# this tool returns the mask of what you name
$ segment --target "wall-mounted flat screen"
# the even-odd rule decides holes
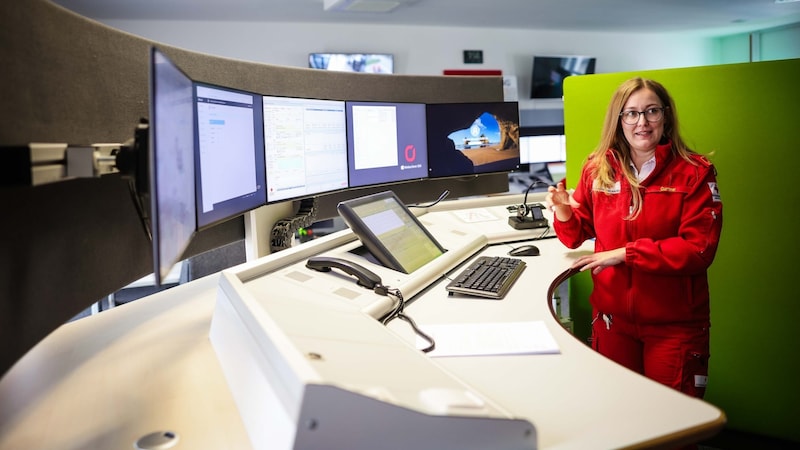
[[[264,148],[267,177],[267,202],[274,202],[307,197],[348,187],[347,147],[345,109],[345,101],[268,96],[263,96],[264,125]]]
[[[533,60],[531,94],[531,99],[559,99],[563,97],[563,83],[565,78],[569,76],[591,74],[595,73],[595,68],[596,58],[587,56],[534,56]]]
[[[389,183],[426,178],[428,174],[426,121],[426,108],[424,104],[416,103],[361,102],[346,102],[349,186],[354,187]]]
[[[266,203],[265,165],[263,147],[263,114],[260,95],[239,90],[195,82],[195,114],[197,127],[196,156],[197,224],[201,228],[235,217]]]
[[[520,162],[519,131],[519,107],[517,102],[491,102],[487,103],[457,103],[427,104],[426,115],[428,142],[429,177],[461,176],[497,172],[509,172],[518,170]]]
[[[194,140],[193,81],[161,52],[151,47],[150,70],[150,123],[149,127],[150,143],[148,150],[151,210],[150,217],[153,251],[155,284],[160,285],[171,269],[181,258],[196,230],[195,203]]]
[[[394,59],[392,54],[378,53],[309,53],[309,68],[338,71],[368,73],[383,74],[390,74],[394,72]]]
[[[386,191],[338,203],[337,208],[342,218],[359,238],[363,244],[378,261],[387,267],[405,273],[411,273],[444,253],[444,249],[429,232],[392,191]]]

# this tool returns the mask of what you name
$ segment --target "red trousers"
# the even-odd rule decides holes
[[[601,354],[622,365],[649,378],[694,397],[702,398],[704,394],[708,375],[709,341],[709,329],[705,327],[682,325],[639,325],[621,320],[617,317],[611,317],[595,311],[595,318],[592,325],[592,347]]]

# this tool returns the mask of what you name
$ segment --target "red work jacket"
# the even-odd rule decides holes
[[[631,186],[621,174],[618,161],[610,150],[606,153],[617,176],[618,184],[608,190],[595,189],[588,167],[591,161],[584,167],[573,196],[580,206],[573,209],[573,217],[567,222],[553,221],[559,240],[570,248],[576,248],[588,239],[595,238],[595,252],[626,247],[625,263],[606,268],[593,277],[594,286],[589,300],[597,311],[618,316],[633,322],[644,324],[671,323],[695,323],[701,326],[710,326],[707,270],[714,258],[720,237],[722,222],[722,204],[717,186],[715,169],[707,159],[698,155],[692,157],[693,164],[672,153],[671,144],[657,147],[655,169],[641,184],[643,199],[639,216],[634,219],[627,219],[631,202]]]

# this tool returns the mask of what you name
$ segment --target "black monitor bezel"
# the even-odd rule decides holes
[[[544,136],[566,136],[564,125],[549,125],[545,126],[538,126],[520,127],[520,135],[519,133],[520,141],[523,137]],[[531,164],[539,164],[562,163],[567,162],[564,160],[540,161],[536,162],[523,162],[520,158],[520,172],[529,172]]]
[[[336,206],[339,214],[368,251],[383,265],[398,272],[407,273],[413,272],[404,266],[390,251],[375,232],[368,226],[363,217],[356,212],[355,208],[368,204],[389,201],[396,205],[408,221],[426,236],[429,241],[441,252],[439,256],[447,251],[444,248],[393,191],[389,190],[341,202]]]
[[[596,69],[596,57],[584,55],[534,55],[532,61],[530,98],[539,100],[556,99],[563,99],[563,83],[565,78],[572,76],[594,74]],[[561,76],[559,85],[557,87],[551,86],[549,90],[545,90],[548,78],[542,75],[542,70],[549,68],[552,64],[556,62],[560,63],[563,59],[574,59],[579,58],[588,59],[589,63],[586,70],[580,73],[572,73]]]
[[[151,47],[150,52],[149,93],[149,115],[148,138],[149,144],[147,149],[148,165],[150,208],[150,225],[153,259],[153,268],[154,282],[156,286],[161,286],[169,272],[182,257],[197,232],[196,211],[191,211],[191,223],[183,223],[174,221],[169,224],[164,223],[167,217],[163,212],[163,206],[162,186],[158,179],[158,168],[160,159],[158,140],[159,124],[156,100],[158,89],[157,81],[158,59],[166,61],[173,70],[184,77],[190,86],[191,94],[186,100],[193,103],[194,87],[194,81],[165,54],[155,47]],[[174,243],[174,239],[166,240],[162,225],[172,230],[179,226],[186,230],[190,230],[186,239],[174,247],[178,250],[168,258],[162,254],[162,246],[165,242]],[[193,163],[189,165],[192,174],[188,178],[191,182],[191,195],[185,205],[191,210],[196,208],[194,162],[195,148],[194,141],[196,133],[193,113],[188,119],[192,125],[191,148],[189,152]],[[169,184],[175,186],[174,181]],[[193,111],[193,106],[188,107]],[[174,208],[165,208],[169,210]]]
[[[267,204],[266,197],[267,187],[265,157],[264,150],[262,94],[211,83],[195,81],[193,88],[193,102],[195,126],[195,193],[197,226],[198,230],[208,229],[218,224],[242,215],[257,208]],[[255,172],[256,178],[260,183],[261,189],[246,196],[242,196],[230,200],[222,207],[206,213],[202,212],[202,178],[199,135],[197,91],[198,87],[204,87],[252,96],[254,100],[254,144]]]
[[[266,205],[274,204],[306,199],[313,198],[320,196],[344,191],[350,188],[349,183],[349,178],[346,186],[339,188],[334,188],[300,194],[278,199],[271,200],[269,194],[269,189],[270,185],[266,165],[266,136],[263,136],[264,167],[266,182]],[[347,159],[347,131],[345,105],[345,100],[330,99],[311,97],[301,97],[263,94],[262,97],[262,109],[265,98],[316,101],[342,103],[343,121],[345,124],[345,159]],[[262,136],[264,132],[265,120],[262,113]],[[345,167],[349,162],[345,161]]]
[[[427,110],[427,104],[420,102],[377,101],[345,100],[346,127],[348,176],[348,188],[358,188],[391,185],[397,183],[420,181],[428,178],[427,120],[426,112]],[[354,135],[352,117],[352,107],[361,105],[374,106],[401,106],[406,105],[419,106],[422,110],[423,139],[425,146],[423,152],[425,160],[424,165],[423,176],[397,177],[379,182],[353,184],[353,175],[356,170],[352,158],[354,154]]]
[[[442,112],[435,110],[450,108],[474,108],[479,109],[509,108],[507,112],[512,114],[517,126],[517,134],[520,122],[519,103],[514,101],[492,101],[487,102],[430,103],[426,105],[426,110],[428,141],[428,160],[429,166],[428,179],[476,177],[482,175],[505,173],[512,173],[519,170],[519,143],[517,139],[517,154],[516,163],[512,162],[499,168],[480,170],[476,171],[474,164],[471,171],[459,170],[454,172],[444,173],[436,166],[441,162],[431,163],[442,150],[435,148],[435,141],[437,137],[433,134],[440,131],[431,126],[435,115]],[[452,167],[449,160],[446,165]]]

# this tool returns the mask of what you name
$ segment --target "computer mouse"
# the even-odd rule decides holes
[[[526,244],[518,247],[514,248],[507,253],[511,256],[539,256],[540,252],[539,248],[534,245],[530,244]]]

